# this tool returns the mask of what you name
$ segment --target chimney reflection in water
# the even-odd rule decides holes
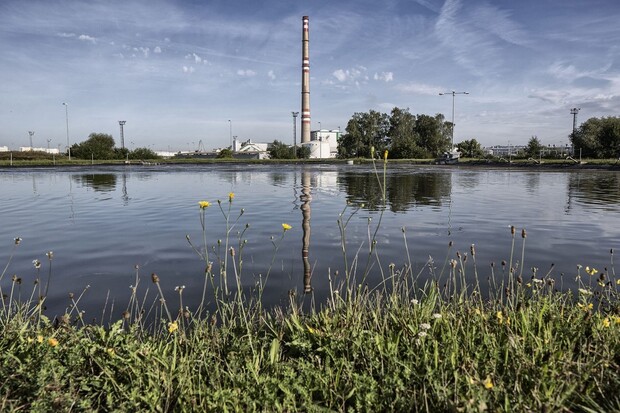
[[[302,202],[301,206],[302,216],[302,228],[303,232],[302,243],[302,258],[304,269],[304,293],[308,293],[312,292],[311,279],[311,268],[309,258],[310,237],[311,233],[310,225],[311,211],[310,201],[312,200],[310,187],[311,183],[311,178],[310,174],[306,172],[302,172],[302,192],[300,199]]]

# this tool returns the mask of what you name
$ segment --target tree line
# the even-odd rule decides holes
[[[620,117],[605,117],[599,118],[593,117],[580,125],[570,136],[570,140],[576,152],[581,151],[582,157],[595,158],[620,158]]]
[[[79,143],[73,144],[70,149],[71,156],[81,159],[111,160],[116,159],[158,159],[159,157],[155,152],[148,148],[138,148],[131,150],[124,148],[116,148],[114,139],[111,135],[102,133],[91,133],[86,141]]]
[[[344,134],[339,138],[338,156],[342,158],[361,157],[367,158],[371,156],[371,148],[375,147],[376,153],[382,153],[388,148],[390,158],[425,158],[437,156],[451,147],[451,134],[452,126],[451,122],[446,122],[442,113],[434,116],[424,115],[413,115],[409,110],[395,107],[390,114],[382,113],[373,110],[355,113],[348,122]]]

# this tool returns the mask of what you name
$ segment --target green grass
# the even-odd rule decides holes
[[[196,317],[190,314],[170,322],[164,319],[148,328],[133,318],[120,320],[109,326],[81,325],[77,316],[62,320],[57,325],[18,306],[2,313],[0,347],[0,411],[98,410],[133,411],[527,411],[611,411],[620,409],[620,320],[615,288],[605,302],[593,295],[583,295],[577,300],[569,293],[554,293],[545,282],[530,286],[517,284],[514,291],[483,300],[476,290],[447,295],[432,284],[420,288],[394,272],[394,288],[371,292],[365,287],[337,291],[319,310],[302,312],[294,294],[288,307],[265,310],[252,300],[221,302],[217,312]]]

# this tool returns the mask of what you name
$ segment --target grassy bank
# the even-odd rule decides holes
[[[616,289],[605,291],[606,298],[585,288],[578,298],[569,293],[554,293],[550,283],[541,279],[500,292],[491,299],[482,300],[476,290],[445,296],[432,283],[421,289],[394,273],[394,289],[373,291],[364,288],[332,290],[332,298],[319,310],[302,313],[293,294],[290,307],[266,311],[252,301],[222,301],[217,312],[200,316],[188,314],[172,321],[163,320],[148,330],[133,316],[106,327],[89,325],[82,327],[74,317],[53,323],[36,316],[36,308],[5,307],[1,317],[0,360],[0,410],[5,411],[113,411],[557,411],[611,411],[620,409],[620,319]],[[460,271],[457,263],[452,275]]]

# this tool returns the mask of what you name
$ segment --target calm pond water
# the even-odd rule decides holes
[[[340,230],[337,221],[343,211],[343,220],[349,219],[346,234],[349,262],[359,252],[358,273],[367,265],[369,238],[380,218],[381,202],[379,182],[370,165],[204,165],[200,166],[138,166],[0,170],[0,246],[0,269],[4,268],[12,254],[14,236],[24,239],[15,252],[1,285],[6,294],[13,274],[22,278],[22,295],[29,295],[36,273],[32,260],[42,261],[41,278],[46,279],[49,267],[45,252],[54,251],[48,305],[50,315],[61,313],[68,304],[68,292],[79,294],[87,284],[90,288],[80,303],[92,319],[99,316],[106,300],[122,310],[127,302],[138,264],[142,289],[150,288],[150,297],[155,298],[150,274],[156,272],[171,308],[176,304],[175,286],[185,285],[184,302],[195,307],[202,291],[204,264],[186,241],[186,234],[200,247],[202,236],[198,200],[211,201],[206,213],[206,239],[210,249],[226,238],[225,219],[216,202],[219,198],[226,212],[229,192],[236,194],[231,205],[231,222],[245,209],[231,234],[231,244],[238,249],[238,233],[249,224],[241,239],[247,241],[243,249],[242,281],[247,288],[266,274],[278,245],[264,298],[270,304],[286,302],[289,289],[304,293],[304,263],[302,259],[303,223],[304,213],[310,229],[308,253],[312,287],[317,300],[325,299],[328,272],[344,272]],[[562,281],[564,289],[575,285],[576,266],[610,267],[610,249],[620,249],[620,174],[607,171],[547,171],[399,165],[390,165],[386,177],[387,206],[376,238],[380,264],[373,258],[369,285],[380,281],[380,266],[386,271],[391,262],[398,268],[407,263],[407,245],[412,265],[426,277],[424,266],[431,256],[439,270],[458,251],[465,253],[475,244],[478,270],[483,280],[490,275],[490,263],[509,259],[511,247],[510,224],[518,228],[514,260],[521,260],[521,228],[527,229],[524,268],[537,267],[543,275],[555,264],[551,274]],[[281,241],[283,222],[292,226]],[[402,228],[406,228],[406,247]],[[215,250],[209,259],[216,261]]]

